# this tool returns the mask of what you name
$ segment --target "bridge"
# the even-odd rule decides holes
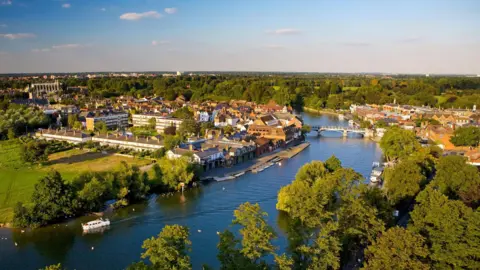
[[[364,136],[368,135],[366,129],[357,128],[353,127],[345,126],[312,126],[310,130],[318,132],[318,135],[321,135],[321,132],[326,131],[333,131],[340,132],[342,133],[344,137],[348,137],[348,133],[355,133]]]

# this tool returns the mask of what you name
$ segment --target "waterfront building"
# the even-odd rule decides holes
[[[178,129],[183,121],[182,119],[175,118],[171,117],[167,117],[160,114],[133,114],[132,117],[132,122],[133,126],[145,126],[149,125],[149,120],[153,118],[155,119],[156,129],[158,132],[163,133],[166,128],[169,127],[173,126],[177,128]]]
[[[124,112],[120,112],[118,113],[112,112],[114,113],[106,113],[98,116],[94,116],[86,117],[86,126],[87,130],[93,131],[96,123],[101,121],[105,122],[106,126],[110,129],[119,128],[128,126],[128,113]]]

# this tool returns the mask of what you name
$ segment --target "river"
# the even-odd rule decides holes
[[[233,218],[233,211],[243,202],[259,203],[263,210],[268,213],[268,221],[280,235],[274,242],[283,250],[287,243],[284,235],[279,227],[281,219],[275,207],[278,189],[292,181],[298,169],[304,164],[313,160],[325,160],[333,154],[340,159],[344,167],[351,167],[366,177],[370,173],[372,162],[380,159],[381,153],[378,145],[370,140],[354,137],[342,138],[340,133],[331,132],[321,137],[309,136],[307,140],[311,143],[310,147],[291,159],[282,162],[282,166],[271,167],[258,174],[247,174],[234,180],[203,185],[202,187],[168,197],[154,196],[148,202],[127,207],[116,212],[109,217],[112,223],[109,229],[100,234],[83,235],[80,224],[89,218],[81,218],[62,224],[25,232],[0,228],[0,269],[34,269],[61,262],[67,269],[123,269],[132,262],[140,260],[142,242],[149,237],[156,236],[165,224],[181,224],[189,227],[192,244],[191,257],[194,269],[200,269],[203,262],[217,269],[219,265],[216,259],[218,238],[217,232],[228,228]],[[316,115],[303,113],[304,122],[311,125],[348,125],[347,121],[339,121],[336,116],[326,115]]]

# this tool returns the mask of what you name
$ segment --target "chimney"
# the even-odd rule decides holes
[[[189,149],[190,151],[194,151],[194,147],[193,144],[189,144]]]

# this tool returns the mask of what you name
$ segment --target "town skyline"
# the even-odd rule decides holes
[[[217,1],[144,1],[133,3],[129,1],[108,1],[84,3],[80,1],[42,1],[0,1],[0,73],[33,73],[118,72],[147,70],[158,71],[196,70],[271,72],[372,73],[429,74],[480,74],[480,35],[477,30],[480,26],[480,2],[471,0],[453,1],[392,1],[380,4],[376,1],[344,1],[340,2],[320,1],[242,1],[242,4]]]

